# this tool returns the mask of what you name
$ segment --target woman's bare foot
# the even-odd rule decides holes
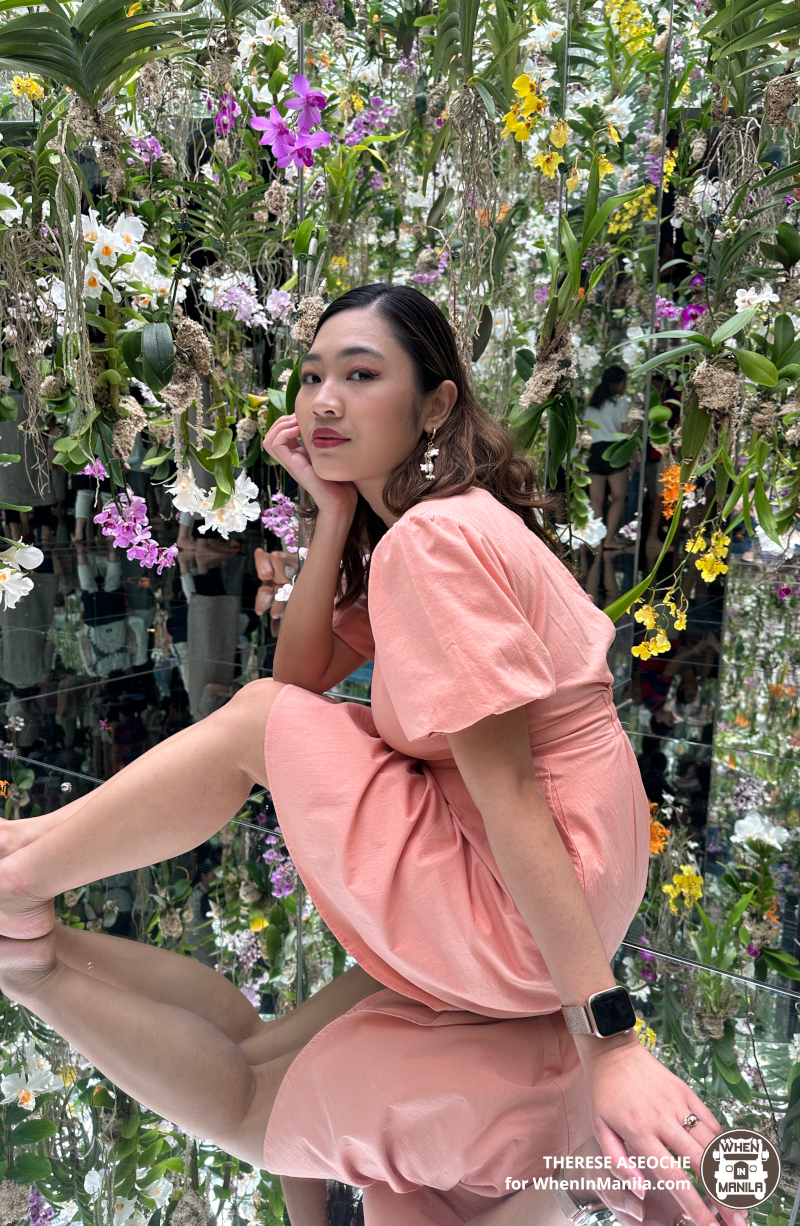
[[[22,940],[0,937],[0,988],[4,996],[19,1003],[25,1004],[32,1003],[58,972],[60,965],[56,950],[55,936],[52,931],[38,939]]]
[[[29,942],[45,936],[51,932],[55,922],[54,900],[38,897],[15,869],[15,856],[0,862],[0,937],[15,938],[19,941]]]
[[[71,816],[75,802],[54,812],[37,816],[12,820],[0,818],[0,860],[5,859],[16,851],[28,845],[53,829]]]

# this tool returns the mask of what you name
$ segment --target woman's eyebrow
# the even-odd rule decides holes
[[[340,351],[334,356],[339,360],[361,354],[368,354],[383,359],[384,355],[375,349],[365,346],[351,346]],[[318,362],[323,360],[322,356],[312,351],[305,355],[304,361]]]

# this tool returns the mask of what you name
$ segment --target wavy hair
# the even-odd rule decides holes
[[[415,450],[390,476],[383,490],[383,499],[390,512],[399,517],[416,503],[460,495],[474,486],[487,490],[504,505],[519,515],[528,528],[561,558],[563,551],[546,516],[553,510],[554,500],[539,489],[532,461],[518,450],[509,434],[480,405],[470,389],[451,325],[439,307],[421,291],[404,286],[375,283],[349,290],[329,304],[319,321],[314,336],[331,317],[347,310],[370,308],[389,324],[396,340],[412,359],[419,398],[414,420],[422,420],[423,398],[446,380],[454,381],[459,395],[447,420],[437,429],[435,440],[438,450],[435,479],[428,481],[419,469],[428,440],[423,430]],[[389,528],[360,494],[343,552],[343,564],[337,589],[337,609],[351,606],[368,588],[369,559],[375,546]],[[318,513],[316,505],[298,507],[298,516],[313,529]]]

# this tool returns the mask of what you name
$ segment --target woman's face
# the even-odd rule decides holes
[[[618,396],[624,393],[627,385],[627,377],[623,376],[621,380],[615,383],[610,384],[610,390],[613,395]]]
[[[302,440],[316,474],[324,480],[385,483],[389,476],[406,460],[419,443],[422,432],[442,425],[457,397],[456,385],[448,380],[422,399],[416,387],[412,359],[394,338],[390,325],[371,309],[351,309],[334,316],[323,325],[301,365],[301,386],[296,399],[295,411]]]

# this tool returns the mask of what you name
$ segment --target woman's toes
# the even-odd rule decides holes
[[[52,931],[45,936],[30,940],[19,940],[0,936],[0,989],[7,998],[20,1002],[35,1000],[58,969],[59,963],[57,958],[55,936]]]

